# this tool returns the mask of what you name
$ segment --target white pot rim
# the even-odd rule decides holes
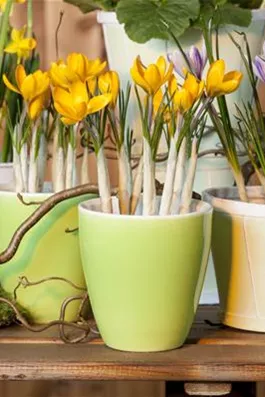
[[[234,215],[260,218],[261,217],[265,217],[265,204],[249,203],[239,201],[238,190],[236,187],[221,187],[219,188],[212,188],[205,190],[202,194],[203,200],[204,200],[212,205],[215,211],[224,212],[231,215]],[[249,199],[265,198],[265,194],[263,188],[260,186],[251,186],[247,187],[246,186]]]
[[[153,220],[162,221],[176,219],[181,219],[188,218],[199,217],[205,214],[211,214],[213,211],[212,206],[208,203],[203,201],[195,200],[191,200],[196,206],[196,212],[192,212],[187,214],[181,214],[161,216],[157,215],[148,216],[138,215],[121,215],[118,213],[111,214],[109,213],[103,213],[98,209],[100,206],[100,198],[90,199],[79,204],[78,208],[80,214],[87,215],[92,215],[98,217],[110,218],[114,219],[118,219],[122,221],[128,220],[137,221],[147,221]],[[118,208],[118,201],[117,197],[112,197],[112,200],[115,207]],[[92,207],[97,208],[95,209],[90,209]]]
[[[0,169],[3,168],[9,168],[7,169],[13,168],[13,163],[11,162],[0,162]]]
[[[115,24],[119,25],[120,24],[117,18],[116,12],[112,11],[113,12],[102,11],[98,11],[97,14],[97,22],[100,24]],[[259,9],[255,9],[251,10],[252,14],[252,21],[258,21],[265,20],[265,8],[261,8]]]

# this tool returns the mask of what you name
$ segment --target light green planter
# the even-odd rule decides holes
[[[112,348],[129,351],[161,351],[176,348],[183,344],[190,329],[197,308],[205,273],[210,247],[212,210],[208,204],[194,201],[195,212],[187,215],[162,217],[124,216],[96,212],[100,208],[98,198],[79,205],[79,218],[81,253],[86,280],[91,303],[98,327],[105,343]],[[117,200],[113,199],[114,206],[117,207]]]
[[[88,195],[69,200],[59,204],[51,211],[36,225],[30,230],[23,240],[14,258],[6,264],[0,266],[0,283],[7,292],[12,293],[18,282],[18,276],[25,276],[32,282],[48,277],[56,276],[66,278],[81,287],[85,285],[81,263],[78,239],[78,233],[65,234],[66,228],[75,229],[78,225],[78,218],[77,205],[88,198]],[[79,295],[80,291],[61,281],[50,281],[43,284],[26,288],[20,288],[17,293],[18,301],[25,309],[29,311],[35,323],[44,323],[59,319],[61,305],[66,297]],[[26,206],[19,201],[15,193],[1,191],[0,196],[0,252],[6,249],[11,238],[17,228],[38,206]],[[73,322],[76,318],[80,301],[69,304],[66,314],[66,319]],[[47,194],[23,194],[25,201],[42,201],[50,195]]]

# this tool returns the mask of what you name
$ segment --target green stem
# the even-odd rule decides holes
[[[0,51],[1,65],[2,63],[2,59],[7,38],[8,34],[9,23],[9,19],[12,8],[13,2],[15,0],[7,0],[2,18],[1,24],[0,39]]]
[[[33,5],[32,0],[27,0],[27,37],[31,38],[33,33]]]

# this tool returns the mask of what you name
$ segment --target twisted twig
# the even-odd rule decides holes
[[[19,200],[22,204],[26,206],[36,205],[40,205],[44,202],[42,201],[34,201],[26,202],[23,197],[22,194],[18,193],[17,192],[17,196]]]
[[[68,304],[76,300],[81,300],[82,302],[82,306],[80,307],[83,307],[84,298],[86,299],[88,298],[87,294],[83,295],[74,297],[66,298],[63,303],[61,308],[60,317],[59,331],[60,337],[65,343],[69,343],[74,344],[82,342],[87,338],[90,332],[90,328],[86,322],[87,327],[84,331],[82,335],[73,339],[71,339],[65,334],[64,329],[65,325],[69,325],[65,320],[65,314]]]
[[[15,254],[16,253],[21,242],[26,233],[35,225],[52,209],[59,203],[72,198],[87,194],[99,194],[98,187],[99,186],[86,184],[81,186],[75,187],[55,194],[48,198],[20,225],[14,234],[11,240],[7,249],[3,251],[0,255],[0,265],[5,263],[12,259]],[[117,190],[113,189],[111,193],[116,196]]]
[[[89,327],[88,324],[83,323],[81,324],[59,320],[55,320],[48,323],[49,324],[41,325],[37,325],[39,326],[29,324],[25,317],[22,315],[16,306],[14,302],[12,302],[5,298],[0,297],[0,302],[4,303],[10,306],[15,313],[18,321],[27,329],[32,332],[39,333],[37,332],[42,332],[48,329],[53,326],[60,325],[69,326],[86,331],[90,328]],[[70,300],[75,300],[76,297],[71,297],[69,301],[68,299],[68,304],[72,301]]]
[[[40,284],[51,281],[59,281],[67,283],[75,289],[82,291],[86,291],[86,288],[80,287],[73,283],[73,282],[62,277],[58,277],[54,276],[55,277],[47,277],[43,279],[36,281],[32,282],[28,280],[26,276],[20,276],[19,279],[18,285],[16,286],[13,293],[15,301],[17,298],[17,291],[21,286],[25,288],[32,286],[40,285]]]

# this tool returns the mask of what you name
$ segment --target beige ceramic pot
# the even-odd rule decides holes
[[[248,187],[248,194],[251,203],[239,202],[237,188],[230,188],[210,189],[205,191],[203,195],[204,200],[210,203],[214,208],[212,239],[212,252],[214,260],[223,323],[229,326],[241,329],[261,332],[265,332],[265,290],[264,286],[265,274],[265,197],[262,187]]]

